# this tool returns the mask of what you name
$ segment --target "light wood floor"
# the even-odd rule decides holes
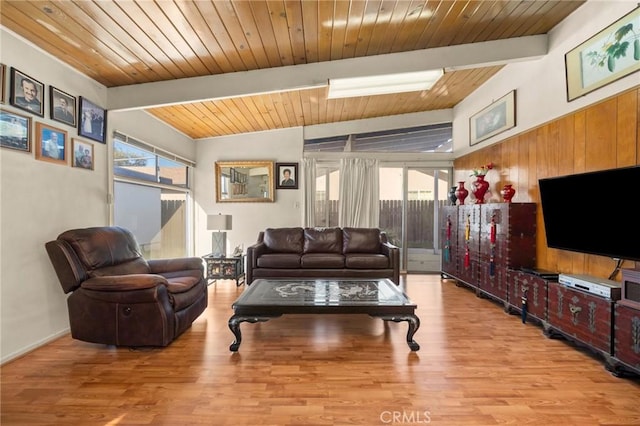
[[[227,326],[231,304],[244,287],[236,288],[234,281],[221,281],[210,286],[209,308],[186,333],[165,349],[134,350],[83,343],[66,336],[2,367],[1,425],[63,424],[68,425],[336,425],[561,425],[640,425],[640,381],[611,376],[601,360],[562,341],[546,338],[538,325],[521,323],[519,317],[506,314],[500,306],[448,281],[441,281],[439,275],[408,275],[405,292],[417,303],[421,326],[415,336],[422,350],[412,353],[405,342],[407,323],[389,323],[363,315],[285,316],[261,324],[242,323],[243,341],[237,354],[227,349],[233,338]]]

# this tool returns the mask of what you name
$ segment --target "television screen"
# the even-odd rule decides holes
[[[635,198],[640,184],[640,166],[630,167],[541,179],[539,181],[541,203],[548,248],[553,248],[597,255],[626,260],[640,260],[640,211],[636,206]]]

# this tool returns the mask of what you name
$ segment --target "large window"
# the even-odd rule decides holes
[[[402,129],[330,137],[304,140],[304,152],[341,152],[345,151],[352,152],[424,153],[437,152],[453,152],[452,131],[452,123],[441,123],[424,126]]]
[[[189,176],[192,163],[149,145],[118,133],[114,143],[114,224],[129,229],[136,237],[145,257],[151,259],[188,256],[190,252],[190,219],[191,203],[189,187]]]

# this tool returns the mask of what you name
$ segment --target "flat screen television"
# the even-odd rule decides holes
[[[540,196],[547,243],[548,247],[553,248],[597,255],[623,260],[640,260],[640,210],[637,206],[637,195],[640,189],[640,166],[629,167],[540,179],[539,182]]]

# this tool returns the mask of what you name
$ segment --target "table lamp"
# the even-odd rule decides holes
[[[226,257],[226,251],[226,231],[232,229],[232,215],[225,215],[219,214],[217,215],[207,215],[207,229],[215,231],[212,234],[212,255],[219,257]]]

